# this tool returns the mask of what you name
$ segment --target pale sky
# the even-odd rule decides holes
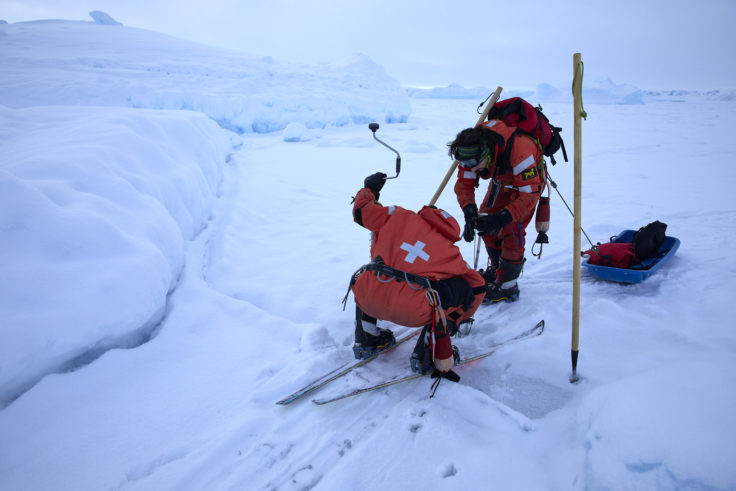
[[[229,48],[259,56],[271,56],[277,61],[312,63],[339,62],[356,53],[365,53],[403,85],[440,86],[457,83],[467,87],[500,85],[508,89],[532,89],[539,83],[566,84],[572,79],[572,55],[579,51],[585,64],[585,77],[591,80],[609,77],[616,83],[629,83],[643,89],[715,89],[736,88],[736,31],[736,0],[650,0],[527,1],[431,0],[77,0],[0,0],[0,19],[10,22],[44,19],[91,20],[87,12],[100,9],[127,26],[143,28],[211,45]]]

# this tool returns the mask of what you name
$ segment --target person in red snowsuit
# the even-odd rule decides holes
[[[449,155],[459,162],[457,179],[454,189],[466,221],[463,236],[466,241],[472,242],[476,229],[483,240],[489,257],[489,265],[484,274],[488,283],[487,302],[514,301],[519,298],[518,278],[521,272],[524,260],[526,229],[532,218],[545,185],[543,155],[535,140],[498,120],[490,120],[476,127],[463,129],[449,145]],[[476,203],[475,188],[479,186],[480,179],[490,179],[491,182],[479,208]]]
[[[355,358],[366,358],[391,345],[395,340],[390,330],[377,328],[377,320],[381,319],[409,327],[424,327],[411,359],[412,369],[425,374],[433,366],[444,374],[453,368],[455,355],[450,339],[460,324],[468,321],[481,303],[485,293],[485,280],[478,272],[468,266],[454,242],[460,239],[460,228],[455,219],[442,210],[426,206],[417,213],[397,206],[383,206],[377,202],[387,174],[377,173],[366,178],[362,189],[356,195],[353,206],[353,220],[373,233],[370,252],[372,261],[358,270],[353,276],[351,286],[356,305]]]

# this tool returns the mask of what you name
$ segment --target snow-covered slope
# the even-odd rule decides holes
[[[0,80],[0,104],[12,107],[47,105],[90,105],[192,110],[202,112],[225,127],[240,133],[278,131],[291,122],[299,122],[310,128],[374,121],[387,122],[405,122],[411,112],[408,98],[397,82],[389,77],[382,68],[363,55],[357,55],[338,64],[318,66],[301,66],[278,63],[268,57],[260,57],[208,47],[146,30],[87,22],[38,21],[2,25],[0,61],[4,71]]]

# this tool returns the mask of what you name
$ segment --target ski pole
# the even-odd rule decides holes
[[[460,163],[455,159],[449,169],[428,205],[433,207]],[[487,117],[491,109],[500,96],[502,89],[503,88],[499,86],[493,94],[475,126],[479,126]]]
[[[476,233],[475,239],[475,243],[474,262],[474,269],[476,270],[478,269],[478,265],[480,253],[480,245],[482,241]]]

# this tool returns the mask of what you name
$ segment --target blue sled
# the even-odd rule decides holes
[[[653,274],[671,259],[675,254],[680,244],[680,240],[674,237],[669,236],[665,236],[665,239],[655,255],[641,262],[634,265],[629,269],[617,268],[613,267],[589,264],[587,260],[581,264],[587,268],[591,275],[604,280],[626,283],[640,283]],[[612,239],[612,242],[630,242],[635,232],[634,230],[624,230],[616,237]]]

